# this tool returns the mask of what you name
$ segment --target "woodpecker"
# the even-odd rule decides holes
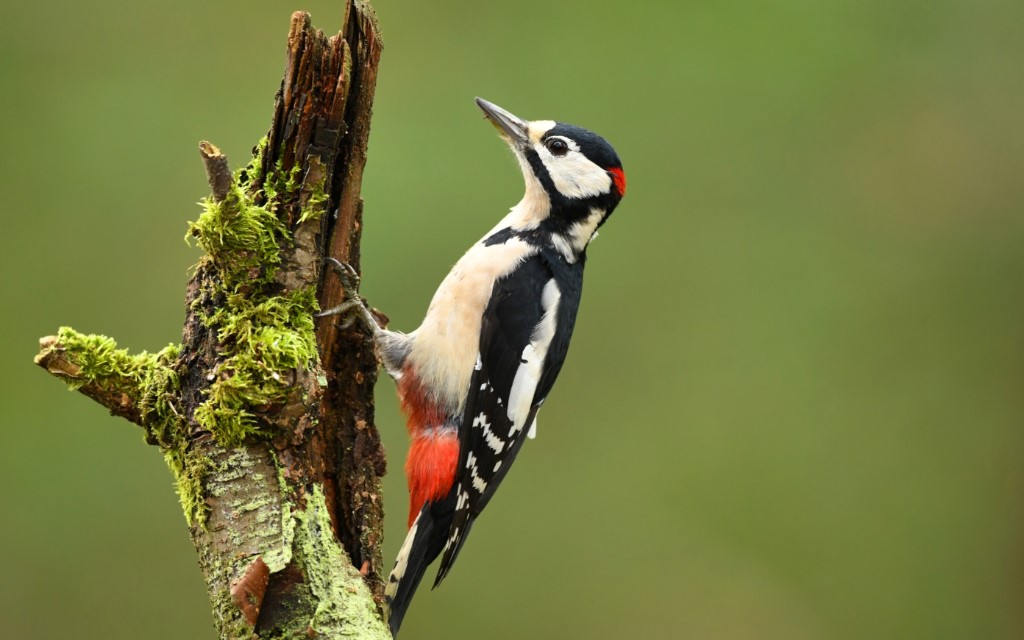
[[[451,569],[474,523],[507,473],[524,442],[537,433],[537,415],[564,363],[580,303],[587,246],[624,196],[626,181],[620,160],[607,141],[587,129],[548,120],[526,121],[479,97],[475,101],[513,151],[525,179],[525,194],[506,216],[464,254],[438,288],[419,328],[407,334],[381,328],[357,296],[320,316],[355,312],[373,332],[378,356],[395,383],[412,441],[405,469],[410,493],[409,529],[386,588],[389,627],[395,636],[427,565],[442,556],[434,587],[440,584]],[[332,261],[350,293],[355,291],[355,273],[346,265]]]

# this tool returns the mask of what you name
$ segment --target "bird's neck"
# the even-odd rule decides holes
[[[591,240],[597,235],[597,230],[603,222],[607,216],[606,210],[597,206],[581,207],[565,211],[553,210],[551,215],[541,224],[541,228],[550,239],[551,245],[570,263],[576,263],[584,253]]]

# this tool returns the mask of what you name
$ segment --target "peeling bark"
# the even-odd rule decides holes
[[[257,145],[250,165],[233,176],[222,152],[206,141],[199,148],[213,194],[189,232],[209,253],[198,264],[186,291],[186,320],[181,344],[154,354],[129,355],[106,337],[82,335],[68,328],[41,341],[36,363],[117,414],[144,427],[148,442],[160,446],[174,475],[211,600],[215,623],[222,638],[259,637],[388,638],[380,607],[384,583],[380,549],[383,515],[379,481],[387,466],[374,421],[373,387],[378,373],[370,336],[357,324],[342,330],[333,319],[312,322],[312,312],[338,304],[344,297],[339,281],[321,268],[329,255],[358,268],[363,208],[359,197],[381,41],[375,16],[366,2],[348,1],[340,33],[330,38],[312,27],[308,13],[292,15],[286,67],[268,136]]]

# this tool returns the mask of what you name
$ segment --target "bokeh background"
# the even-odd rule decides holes
[[[530,443],[442,589],[420,592],[403,629],[404,638],[1003,639],[1024,637],[1024,28],[1024,4],[1009,0],[813,2],[424,2],[378,0],[385,40],[366,180],[365,294],[403,330],[415,328],[437,283],[460,253],[492,225],[521,194],[517,168],[471,100],[478,94],[529,118],[555,118],[594,128],[613,141],[625,163],[630,193],[590,250],[587,290],[570,358]],[[181,336],[183,285],[199,253],[181,240],[206,186],[195,141],[211,138],[239,165],[269,124],[291,10],[309,9],[319,27],[334,30],[341,3],[40,1],[6,4],[0,56],[3,330],[0,334],[0,484],[2,491],[0,617],[6,638],[214,638],[202,581],[167,470],[139,432],[31,365],[37,339],[64,324],[113,336],[131,350],[156,350]],[[404,430],[388,380],[379,385],[379,422],[391,459],[386,553],[393,557],[404,534]]]

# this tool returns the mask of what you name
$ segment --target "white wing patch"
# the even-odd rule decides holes
[[[534,330],[531,341],[524,349],[521,358],[521,363],[516,372],[510,392],[507,414],[512,424],[509,436],[514,436],[525,427],[525,423],[534,402],[536,389],[539,383],[548,349],[555,334],[557,313],[560,300],[560,292],[554,279],[550,279],[543,289],[541,301],[544,314]],[[531,424],[530,430],[536,432]]]
[[[537,430],[537,420],[535,416],[528,431],[527,436],[528,438],[532,439],[536,438]]]

